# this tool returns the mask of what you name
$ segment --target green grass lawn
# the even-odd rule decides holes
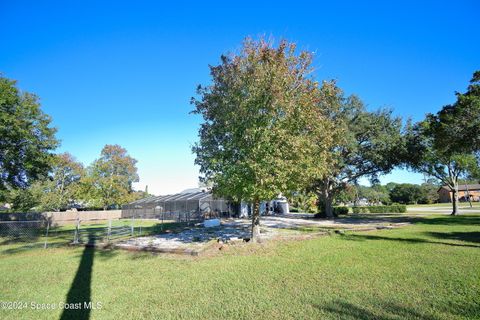
[[[423,207],[427,208],[432,207],[444,208],[447,209],[452,208],[452,203],[436,203],[432,204],[415,204],[407,205],[407,208],[412,207]],[[469,202],[460,202],[459,205],[460,208],[470,208],[470,206]],[[472,207],[475,208],[480,208],[480,202],[472,202]]]
[[[29,304],[26,310],[0,310],[1,319],[174,319],[249,319],[253,318],[270,319],[480,319],[480,215],[456,216],[415,217],[413,225],[401,229],[327,236],[305,241],[271,242],[265,244],[232,246],[229,250],[196,258],[178,257],[126,252],[118,250],[110,251],[65,247],[14,251],[7,245],[0,246],[1,301],[23,301]],[[59,304],[80,300],[101,302],[101,310],[65,312],[61,310],[31,310],[30,302]]]

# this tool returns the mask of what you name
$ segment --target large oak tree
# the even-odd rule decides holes
[[[59,145],[55,137],[55,128],[51,127],[51,120],[49,116],[42,112],[38,97],[30,93],[21,91],[16,87],[16,82],[0,75],[0,201],[5,196],[7,190],[25,188],[36,180],[48,173],[53,156],[52,151]]]
[[[320,213],[325,217],[332,218],[333,214],[332,202],[349,186],[357,184],[360,178],[367,178],[374,182],[378,179],[379,175],[387,173],[402,161],[399,155],[403,149],[404,143],[402,135],[402,123],[401,119],[392,115],[392,111],[387,109],[381,109],[371,112],[366,109],[362,101],[356,96],[345,97],[343,93],[334,82],[325,82],[321,88],[322,96],[320,108],[329,111],[328,118],[335,126],[337,130],[331,132],[334,141],[329,150],[330,160],[325,172],[321,175],[314,177],[310,189],[317,193]],[[329,103],[329,108],[323,105]]]

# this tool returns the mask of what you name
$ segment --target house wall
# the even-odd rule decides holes
[[[444,188],[442,188],[438,191],[439,197],[439,202],[443,203],[447,203],[452,201],[452,193],[448,190]],[[468,195],[466,194],[470,195],[471,200],[474,201],[480,201],[480,190],[469,190],[469,192],[465,191],[459,191],[459,199]]]
[[[466,190],[465,192],[462,191],[460,195],[460,197],[470,195],[471,200],[474,201],[480,201],[480,190],[470,190],[467,194]]]

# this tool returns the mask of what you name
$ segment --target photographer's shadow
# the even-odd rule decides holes
[[[93,262],[95,251],[95,238],[93,234],[88,234],[88,240],[82,254],[80,263],[78,267],[77,271],[66,298],[65,304],[65,308],[60,318],[61,320],[78,319],[87,320],[90,316],[90,309],[88,305],[91,301],[91,286]]]

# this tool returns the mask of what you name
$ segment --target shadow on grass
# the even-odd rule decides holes
[[[9,248],[6,249],[1,251],[0,252],[2,254],[14,255],[15,254],[27,252],[27,251],[35,249],[44,250],[44,242],[42,241],[43,242],[26,243],[28,244],[21,245],[18,243],[12,243]],[[65,247],[70,241],[67,241],[63,242],[49,243],[48,246],[49,249],[54,248],[58,248]]]
[[[95,238],[93,234],[89,235],[88,243],[84,248],[78,268],[68,293],[67,294],[65,304],[65,308],[60,318],[62,320],[74,319],[85,320],[90,318],[90,312],[91,310],[88,304],[91,302],[91,288],[92,270],[95,251]]]
[[[157,223],[153,225],[147,226],[141,226],[141,235],[144,236],[161,234],[168,233],[177,233],[189,229],[193,229],[198,221],[190,222],[173,222]],[[137,231],[140,228],[137,226]]]
[[[367,308],[344,301],[335,301],[325,305],[313,305],[320,310],[336,315],[340,319],[356,319],[365,320],[372,319],[381,320],[414,319],[435,320],[439,318],[419,312],[411,308],[397,304],[375,301],[375,311],[368,310]]]
[[[412,217],[410,222],[431,225],[444,225],[448,226],[463,225],[480,225],[480,215],[467,215],[451,216],[447,216],[435,217]]]
[[[387,237],[375,235],[357,234],[346,234],[341,236],[345,240],[361,241],[370,240],[375,240],[392,241],[409,243],[416,244],[420,243],[435,244],[451,246],[460,247],[465,247],[480,248],[480,245],[464,244],[450,242],[432,241],[428,239],[422,238],[409,238]],[[438,233],[437,237],[441,239],[448,239],[452,240],[469,241],[467,240],[457,239],[445,237],[444,235],[448,235],[448,233]],[[466,237],[472,237],[472,235],[463,235]]]
[[[447,215],[437,216],[433,215],[429,216],[417,216],[394,214],[390,215],[386,214],[361,214],[357,215],[353,215],[343,218],[335,220],[348,222],[350,220],[354,221],[357,220],[369,220],[381,222],[400,223],[405,222],[422,224],[429,225],[461,226],[462,225],[480,225],[480,214],[471,215],[473,214],[466,215],[452,216]]]
[[[427,232],[426,234],[431,237],[433,237],[439,239],[444,239],[460,241],[475,243],[476,243],[480,244],[480,232]]]

